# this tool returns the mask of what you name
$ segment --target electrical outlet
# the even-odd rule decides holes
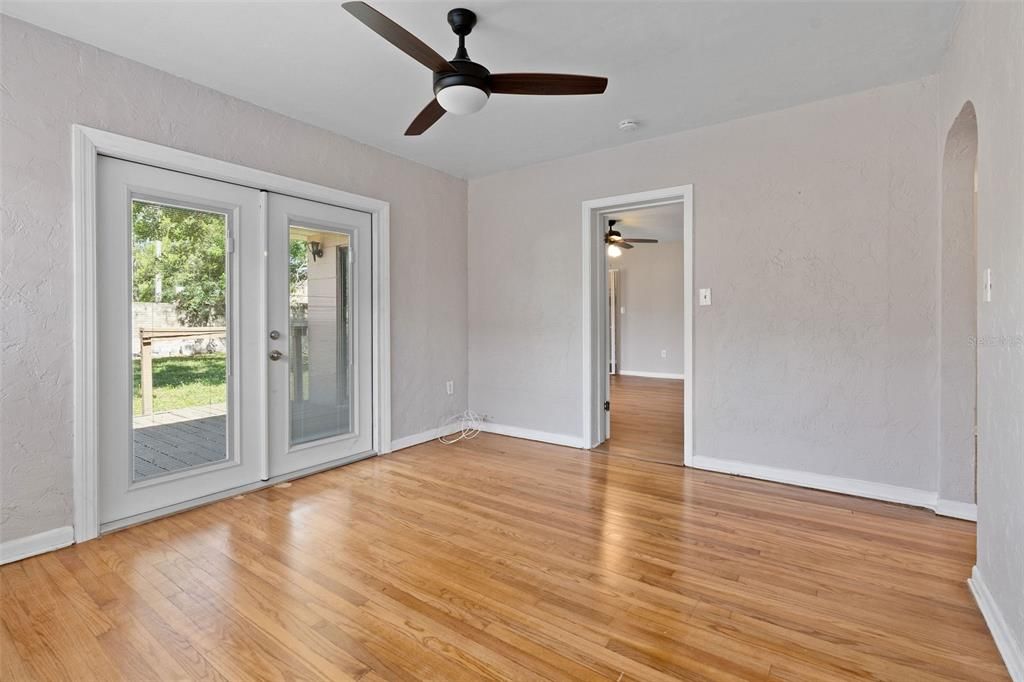
[[[447,395],[453,395],[454,393],[454,383],[451,379],[446,382],[446,389]]]

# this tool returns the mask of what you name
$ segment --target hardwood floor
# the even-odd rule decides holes
[[[965,583],[974,559],[974,525],[899,506],[485,434],[454,446],[427,444],[153,522],[1,568],[0,676],[4,680],[298,679],[425,680],[852,680],[1005,680],[1009,679]]]
[[[613,375],[610,379],[611,425],[611,437],[597,447],[595,451],[658,462],[683,465],[683,381],[679,380]]]

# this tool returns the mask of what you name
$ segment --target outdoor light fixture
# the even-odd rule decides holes
[[[324,254],[321,242],[317,241],[309,241],[309,248],[314,262],[319,258],[324,256]]]

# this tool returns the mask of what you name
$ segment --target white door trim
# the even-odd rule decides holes
[[[693,356],[694,318],[693,304],[694,260],[694,240],[693,184],[582,201],[582,274],[583,278],[582,341],[583,377],[581,396],[583,446],[590,449],[601,442],[604,420],[594,417],[600,415],[602,391],[597,388],[595,377],[603,377],[607,383],[607,370],[603,348],[607,325],[607,306],[604,301],[607,284],[607,264],[598,214],[614,209],[639,208],[675,203],[684,203],[684,377],[684,433],[683,464],[692,467],[694,452],[693,412],[694,408],[692,397],[694,380]]]
[[[391,451],[389,219],[390,207],[388,202],[282,176],[89,127],[72,125],[72,155],[74,226],[74,441],[73,464],[75,542],[81,542],[98,536],[97,413],[97,337],[95,324],[96,298],[96,189],[97,155],[104,155],[245,186],[371,213],[371,240],[374,296],[372,314],[373,337],[372,370],[373,398],[373,448],[379,455]],[[267,354],[267,340],[265,334],[260,341],[260,353]],[[266,433],[264,434],[261,457],[267,459]],[[265,309],[266,286],[264,282],[260,294]],[[266,405],[266,387],[264,383],[261,398]]]

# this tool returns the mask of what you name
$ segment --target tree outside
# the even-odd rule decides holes
[[[223,323],[225,311],[226,269],[226,220],[225,215],[135,201],[133,205],[133,300],[140,302],[172,302],[184,326],[215,326]]]
[[[174,302],[182,323],[187,326],[212,326],[223,321],[225,314],[226,270],[226,224],[225,215],[135,201],[133,205],[133,300],[139,302]],[[304,240],[292,239],[289,244],[289,277],[291,293],[295,294],[304,287],[308,273],[308,247]]]

